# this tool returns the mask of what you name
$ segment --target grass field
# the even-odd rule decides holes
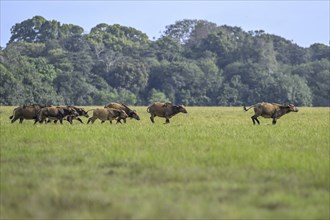
[[[179,114],[172,119],[170,124],[164,125],[164,119],[155,118],[156,124],[151,123],[145,107],[135,107],[142,120],[129,120],[123,125],[96,122],[92,125],[82,124],[76,121],[71,125],[65,121],[63,125],[57,124],[41,124],[33,125],[32,121],[11,124],[9,118],[14,107],[2,107],[0,109],[1,137],[1,219],[21,218],[110,219],[118,218],[133,219],[158,219],[162,218],[191,219],[329,219],[329,180],[330,108],[300,108],[300,112],[287,114],[273,126],[270,119],[260,119],[261,126],[253,126],[251,119],[252,111],[244,112],[242,108],[220,107],[187,107],[189,114]]]

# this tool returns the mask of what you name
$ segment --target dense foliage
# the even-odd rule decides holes
[[[10,40],[5,48],[1,48],[0,57],[0,105],[16,105],[26,103],[93,105],[103,105],[110,101],[123,102],[132,105],[146,105],[153,101],[168,101],[189,105],[213,105],[234,106],[265,101],[310,106],[329,106],[330,82],[330,49],[327,45],[316,43],[307,48],[303,48],[279,36],[267,34],[263,31],[253,31],[245,32],[241,28],[215,24],[204,20],[182,20],[168,26],[159,39],[151,41],[147,35],[136,29],[119,25],[98,24],[89,33],[85,33],[82,27],[70,24],[62,24],[56,20],[49,21],[39,15],[12,26]]]

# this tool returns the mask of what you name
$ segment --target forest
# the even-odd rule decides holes
[[[193,20],[183,19],[167,26],[158,39],[151,39],[144,33],[134,28],[118,24],[110,25],[103,23],[97,25],[87,32],[81,27],[73,24],[63,24],[55,20],[48,20],[39,15],[13,25],[9,42],[0,52],[0,105],[17,105],[31,103],[37,103],[57,105],[104,105],[111,101],[121,102],[131,105],[147,105],[155,101],[165,101],[192,106],[233,106],[248,105],[263,101],[281,103],[290,103],[300,106],[329,106],[330,84],[330,46],[316,42],[306,49],[280,36],[269,34],[262,30],[246,31],[239,27],[220,25],[204,20]]]

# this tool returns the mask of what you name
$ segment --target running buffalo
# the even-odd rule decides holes
[[[265,118],[272,118],[272,124],[275,125],[277,120],[278,119],[284,115],[291,112],[298,112],[298,108],[296,108],[293,104],[285,105],[278,104],[274,103],[270,103],[262,102],[263,103],[258,103],[247,108],[244,104],[244,110],[247,111],[252,108],[254,108],[255,113],[251,118],[254,125],[256,124],[255,121],[259,124],[260,124],[259,120],[257,119],[260,115],[261,116]]]
[[[151,115],[150,119],[153,124],[154,122],[154,117],[159,116],[157,117],[162,117],[166,118],[166,123],[170,123],[170,118],[179,113],[187,113],[187,111],[183,105],[174,105],[171,103],[166,103],[156,102],[147,107],[147,112],[151,114]]]
[[[125,111],[111,108],[106,108],[102,109],[92,109],[88,111],[94,110],[93,111],[93,116],[89,118],[87,124],[90,122],[93,124],[96,119],[100,119],[103,124],[106,120],[109,120],[110,123],[112,123],[112,120],[117,119],[117,123],[121,123],[120,121],[121,119],[125,119],[128,117]]]
[[[20,120],[19,123],[22,123],[24,119],[29,120],[33,120],[35,121],[34,124],[38,121],[37,118],[38,114],[41,109],[45,107],[49,107],[49,105],[37,104],[33,104],[29,105],[25,105],[17,107],[13,110],[13,115],[9,117],[11,119],[11,123],[13,123],[18,119]]]
[[[39,122],[43,122],[47,118],[51,120],[59,120],[62,125],[63,118],[70,116],[78,116],[78,114],[74,108],[68,107],[63,107],[57,106],[55,107],[47,107],[43,108],[39,111],[38,116],[37,118]],[[72,123],[72,121],[68,121],[70,122],[71,125]]]
[[[136,111],[131,109],[126,105],[122,103],[117,103],[111,102],[113,103],[110,103],[104,106],[106,108],[111,108],[119,110],[121,110],[125,111],[125,112],[128,116],[128,117],[132,119],[133,118],[137,120],[140,120],[140,118]],[[124,119],[124,123],[126,123],[126,119]]]

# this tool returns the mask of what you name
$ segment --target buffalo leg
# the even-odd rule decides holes
[[[255,121],[259,124],[260,124],[259,120],[256,118],[259,117],[255,115],[251,117],[252,120],[254,125],[255,125]]]
[[[73,117],[69,116],[65,119],[71,124],[72,124],[72,118]]]
[[[150,119],[152,123],[154,123],[154,119],[155,115],[151,114],[151,115]]]
[[[116,123],[118,123],[122,124],[121,120],[123,119],[124,123],[126,123],[126,119],[124,118],[117,118],[116,122],[117,121]]]
[[[118,116],[116,120],[116,124],[118,124],[118,123],[122,124],[121,120],[123,119],[125,121],[125,118],[123,118],[119,116]],[[124,123],[125,123],[126,122],[124,122]]]
[[[92,122],[92,125],[96,119],[96,118],[91,117],[90,119],[89,117],[87,124],[89,124],[89,122]]]
[[[19,123],[21,124],[22,123],[24,119],[22,118],[21,117]]]
[[[251,118],[254,125],[255,125],[255,120],[253,115]]]
[[[277,121],[277,119],[275,118],[273,118],[272,124],[275,125]]]
[[[80,118],[76,118],[79,122],[83,124],[83,122]]]
[[[69,116],[65,119],[72,125],[73,124],[72,119],[73,121],[73,117],[71,116]]]
[[[170,123],[169,117],[168,119],[166,116],[166,122],[164,123]]]
[[[11,121],[11,123],[13,123],[19,118],[14,117]]]

